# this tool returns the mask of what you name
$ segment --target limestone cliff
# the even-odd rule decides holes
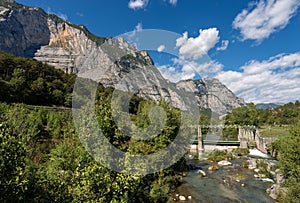
[[[221,115],[225,114],[229,112],[234,108],[246,105],[243,99],[239,98],[230,90],[216,78],[205,78],[198,80],[193,80],[181,81],[177,83],[177,89],[183,89],[186,91],[192,92],[197,95],[199,106],[206,109],[210,109],[215,112]]]
[[[63,20],[54,15],[48,14],[41,9],[28,7],[15,3],[11,0],[0,0],[0,50],[12,53],[19,56],[32,57],[38,60],[54,66],[68,73],[75,73],[83,77],[91,78],[100,82],[107,86],[113,86],[123,90],[128,90],[135,93],[140,96],[158,101],[163,98],[174,106],[187,111],[186,101],[196,99],[202,108],[210,108],[219,114],[223,114],[229,112],[232,108],[243,104],[243,101],[239,99],[229,90],[219,82],[214,79],[207,79],[196,81],[185,81],[181,82],[176,85],[167,82],[153,65],[153,61],[146,51],[140,51],[134,46],[128,43],[122,38],[105,38],[96,36],[91,33],[83,26],[79,26]],[[187,92],[197,94],[182,95],[178,89],[188,90]]]

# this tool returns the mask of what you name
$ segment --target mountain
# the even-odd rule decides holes
[[[20,56],[33,58],[63,70],[68,73],[75,73],[82,77],[87,77],[102,83],[105,86],[113,86],[117,89],[133,92],[139,96],[157,101],[163,99],[170,103],[175,107],[184,110],[188,110],[188,107],[195,99],[201,108],[210,108],[215,112],[220,115],[230,112],[231,109],[245,104],[243,100],[237,97],[225,86],[216,79],[206,79],[194,81],[190,80],[186,81],[182,81],[177,84],[173,84],[164,79],[156,67],[155,67],[151,58],[146,51],[140,51],[134,46],[128,43],[122,38],[100,37],[96,36],[89,32],[85,26],[81,25],[76,25],[70,22],[65,21],[54,15],[48,14],[39,8],[32,8],[16,3],[11,0],[0,0],[0,50]]]
[[[243,99],[239,98],[230,90],[216,78],[206,78],[198,80],[192,80],[180,81],[176,85],[178,89],[182,89],[189,92],[192,92],[197,95],[199,106],[205,109],[211,109],[212,112],[216,112],[221,115],[230,112],[234,108],[240,107],[245,105],[245,101]]]
[[[276,108],[284,104],[269,103],[259,103],[255,105],[257,106],[256,107],[259,109],[264,109],[262,110],[272,108]]]

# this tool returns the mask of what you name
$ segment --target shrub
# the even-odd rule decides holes
[[[228,160],[232,159],[232,155],[231,153],[226,151],[215,150],[211,152],[208,156],[208,160],[210,161],[217,162],[223,160]]]

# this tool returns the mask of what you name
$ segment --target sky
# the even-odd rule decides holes
[[[246,102],[263,103],[282,103],[293,102],[300,99],[300,16],[299,12],[300,0],[188,0],[87,0],[83,1],[75,0],[17,0],[18,3],[41,8],[49,13],[53,13],[75,24],[83,24],[93,33],[99,36],[128,36],[148,34],[160,42],[148,50],[154,61],[156,66],[165,78],[173,82],[185,79],[196,79],[206,77],[216,77],[238,96],[244,98]],[[147,33],[148,29],[157,30],[152,34]],[[146,48],[136,43],[134,44],[140,49]],[[161,32],[165,37],[161,35],[154,35]],[[129,35],[123,34],[131,31]],[[168,41],[169,37],[173,41]]]

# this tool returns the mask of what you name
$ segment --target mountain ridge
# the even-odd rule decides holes
[[[135,46],[128,43],[122,38],[102,37],[95,36],[87,30],[85,26],[81,25],[76,25],[70,22],[64,20],[52,14],[48,14],[39,8],[33,8],[9,1],[0,0],[0,50],[12,53],[16,55],[30,57],[51,65],[68,73],[75,73],[83,77],[87,77],[102,83],[106,86],[111,86],[118,87],[124,90],[135,92],[139,96],[157,101],[164,99],[175,107],[184,110],[188,109],[184,101],[184,97],[180,96],[180,91],[184,90],[195,95],[199,106],[202,108],[208,108],[220,115],[230,112],[232,108],[245,105],[244,101],[236,96],[224,85],[216,79],[204,79],[192,82],[191,80],[185,81],[181,81],[174,85],[164,79],[154,64],[149,54],[145,51],[139,51]]]

